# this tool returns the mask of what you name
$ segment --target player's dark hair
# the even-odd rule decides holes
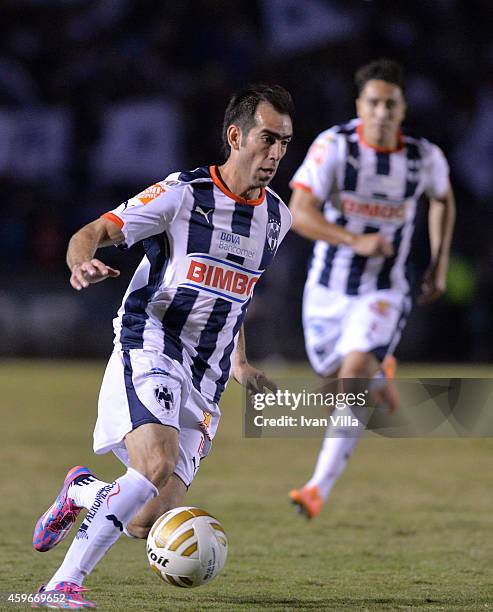
[[[401,65],[396,61],[385,58],[381,58],[362,66],[356,71],[354,80],[359,94],[361,93],[364,87],[369,80],[381,80],[398,86],[404,94],[405,89],[403,69]]]
[[[294,117],[294,104],[290,93],[280,85],[268,84],[261,83],[250,85],[244,89],[234,94],[229,101],[225,112],[222,132],[223,152],[227,158],[230,153],[230,148],[227,137],[227,130],[230,125],[237,125],[242,131],[246,135],[255,124],[255,114],[258,104],[262,102],[266,102],[272,105],[278,113],[289,115],[292,121]]]

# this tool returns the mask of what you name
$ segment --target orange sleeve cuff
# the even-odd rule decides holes
[[[123,229],[124,223],[118,216],[111,212],[108,212],[101,215],[101,217],[109,220],[116,224],[119,228],[121,231],[122,227]]]
[[[313,193],[312,189],[309,186],[299,182],[291,182],[290,185],[291,189],[299,189],[309,193]]]

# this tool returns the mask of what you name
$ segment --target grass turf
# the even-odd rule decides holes
[[[493,610],[491,570],[493,563],[491,493],[493,486],[491,463],[493,440],[363,439],[342,479],[338,482],[323,513],[314,522],[307,523],[287,504],[287,492],[307,480],[317,455],[320,439],[243,439],[239,386],[232,382],[222,401],[223,419],[210,456],[203,464],[185,503],[206,508],[221,520],[229,536],[229,558],[223,573],[209,585],[194,590],[177,589],[160,582],[147,566],[144,543],[122,537],[85,582],[100,610],[361,610]],[[1,404],[0,463],[1,483],[0,514],[0,610],[15,609],[5,601],[8,593],[29,593],[49,578],[62,559],[70,542],[65,542],[49,553],[36,553],[31,547],[32,525],[57,493],[67,469],[76,463],[89,464],[102,479],[111,480],[122,473],[121,464],[111,455],[93,456],[91,431],[95,420],[97,393],[105,364],[58,362],[4,362],[0,367]],[[426,368],[426,376],[485,376],[493,374],[488,368],[459,370]],[[416,376],[420,367],[399,372]],[[302,375],[304,368],[291,371]]]

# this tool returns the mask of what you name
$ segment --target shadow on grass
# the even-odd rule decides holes
[[[232,609],[239,606],[256,610],[277,609],[277,605],[285,610],[366,610],[437,609],[444,610],[457,609],[473,610],[487,603],[487,599],[476,598],[469,600],[463,600],[459,602],[451,602],[449,598],[412,598],[378,597],[353,598],[327,597],[305,599],[262,596],[226,596],[216,595],[213,597],[201,599],[201,604],[211,603],[228,606]]]

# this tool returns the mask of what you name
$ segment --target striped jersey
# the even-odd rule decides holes
[[[221,179],[216,167],[212,166],[169,175],[166,179],[148,188],[104,216],[118,224],[125,238],[125,248],[142,241],[145,254],[131,281],[114,322],[115,346],[124,349],[145,348],[161,352],[180,363],[190,374],[193,385],[206,397],[217,402],[229,378],[232,354],[255,286],[264,270],[269,266],[281,242],[290,228],[291,216],[287,207],[270,188],[262,189],[258,200],[246,200],[231,193]]]
[[[394,254],[391,258],[377,257],[365,257],[355,254],[351,247],[345,245],[333,246],[324,241],[316,241],[308,275],[307,286],[318,284],[349,295],[358,295],[381,289],[393,289],[403,292],[408,292],[407,264],[415,222],[417,202],[423,193],[432,198],[444,197],[449,185],[449,171],[447,161],[439,148],[425,139],[399,135],[399,146],[393,150],[375,148],[363,140],[361,121],[355,119],[348,123],[333,127],[321,133],[315,140],[292,180],[291,187],[309,191],[324,203],[323,212],[326,219],[356,234],[379,232],[394,246]]]

